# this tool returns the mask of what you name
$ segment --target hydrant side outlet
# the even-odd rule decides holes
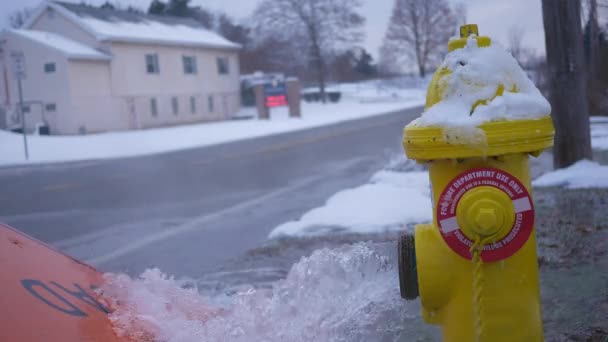
[[[419,295],[418,288],[418,278],[416,266],[416,262],[415,239],[413,235],[405,234],[400,237],[398,244],[398,262],[399,280],[401,297],[410,300],[416,299]]]

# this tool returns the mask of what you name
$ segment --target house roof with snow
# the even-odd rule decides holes
[[[62,36],[53,33],[41,31],[14,29],[7,31],[11,33],[30,40],[56,50],[64,54],[69,59],[81,59],[104,60],[108,60],[112,58],[110,56],[88,46]]]
[[[78,4],[55,1],[44,2],[26,24],[24,28],[30,28],[36,20],[46,9],[51,8],[67,18],[100,41],[130,42],[137,43],[151,43],[165,45],[177,45],[229,49],[239,49],[240,45],[230,41],[218,34],[205,28],[194,19],[166,16],[159,16],[120,10],[103,9],[84,4]]]

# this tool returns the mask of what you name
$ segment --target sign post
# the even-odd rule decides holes
[[[258,113],[258,117],[261,119],[270,119],[270,109],[275,107],[284,106],[288,106],[289,116],[293,118],[297,118],[301,117],[300,102],[300,86],[298,78],[289,78],[285,80],[284,78],[276,78],[269,82],[260,82],[254,86],[254,91]]]
[[[301,117],[301,108],[300,104],[301,100],[301,92],[300,83],[297,78],[290,78],[286,80],[287,96],[288,100],[289,112],[290,117],[297,118]]]
[[[14,75],[17,80],[18,85],[19,107],[19,112],[21,120],[22,126],[22,132],[23,136],[24,146],[25,159],[29,161],[29,154],[27,140],[26,129],[25,114],[23,110],[23,102],[22,79],[26,77],[25,64],[25,57],[23,52],[12,52],[11,55],[14,70]]]

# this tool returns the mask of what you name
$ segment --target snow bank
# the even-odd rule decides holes
[[[270,233],[269,237],[274,238],[282,236],[310,236],[326,234],[330,232],[369,233],[400,229],[404,228],[406,224],[424,222],[432,219],[432,209],[428,173],[420,171],[414,172],[400,172],[384,170],[375,174],[371,179],[370,183],[354,188],[341,191],[329,198],[324,206],[312,210],[302,216],[299,220],[285,223],[277,227]]]
[[[447,55],[440,68],[447,68],[452,72],[443,77],[439,86],[446,91],[442,101],[434,105],[424,112],[421,117],[410,124],[417,126],[466,127],[475,127],[485,122],[501,120],[530,119],[550,115],[550,106],[548,102],[530,80],[512,56],[501,46],[494,42],[488,47],[478,47],[475,39],[471,37],[464,48],[454,50]],[[479,100],[488,100],[487,104],[480,104],[471,112],[472,108]],[[504,92],[498,96],[499,88]]]
[[[268,290],[251,289],[226,298],[205,298],[192,288],[183,288],[180,282],[165,276],[158,270],[149,270],[143,273],[139,279],[131,279],[124,275],[108,274],[102,290],[105,298],[109,298],[117,309],[109,316],[119,337],[130,337],[135,341],[148,340],[173,342],[182,341],[291,341],[332,341],[407,340],[408,326],[417,326],[411,320],[419,320],[418,302],[405,303],[400,299],[395,261],[386,256],[394,245],[371,246],[360,244],[335,249],[322,249],[294,264],[284,280],[278,281]]]
[[[425,97],[417,90],[413,90],[412,95],[399,101],[376,103],[362,103],[353,99],[344,100],[336,104],[302,103],[303,118],[299,119],[288,119],[286,106],[271,110],[272,119],[267,121],[251,120],[227,121],[134,131],[94,134],[83,136],[29,136],[30,162],[55,162],[127,157],[167,152],[211,145],[270,135],[302,130],[386,113],[422,105]],[[0,130],[0,165],[25,164],[22,135]]]
[[[564,186],[570,189],[589,188],[608,188],[608,166],[604,166],[592,161],[586,160],[582,160],[567,168],[559,169],[545,174],[533,181],[533,186],[539,187]]]

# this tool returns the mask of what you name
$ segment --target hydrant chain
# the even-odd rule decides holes
[[[474,264],[473,273],[473,286],[474,316],[476,339],[477,342],[485,341],[484,334],[484,321],[483,323],[484,310],[483,295],[484,297],[483,288],[484,283],[483,274],[483,262],[480,255],[484,244],[490,237],[483,238],[478,234],[472,247],[471,245],[470,251],[473,257],[472,260]]]

